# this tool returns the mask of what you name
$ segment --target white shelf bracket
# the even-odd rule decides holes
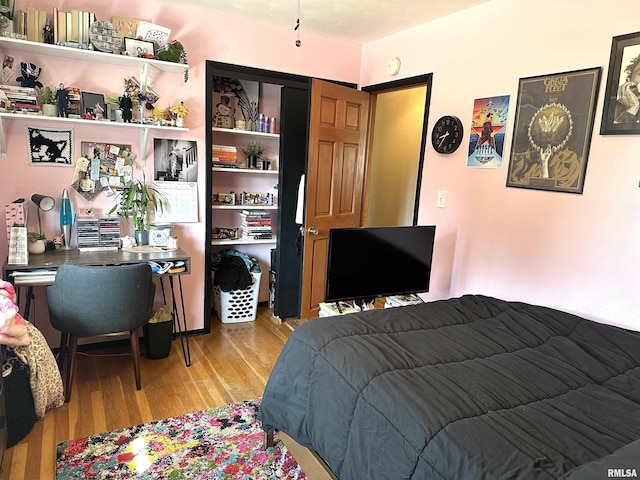
[[[147,144],[149,128],[143,128],[140,132],[141,154],[141,159],[140,163],[143,168],[146,164]]]
[[[6,142],[5,125],[5,120],[3,116],[1,119],[0,117],[0,150],[2,153],[2,160],[5,161],[7,160],[7,146]]]

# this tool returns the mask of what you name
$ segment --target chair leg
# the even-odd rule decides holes
[[[64,363],[68,363],[68,367],[66,371],[65,394],[65,402],[69,402],[71,397],[71,391],[75,366],[77,346],[77,336],[69,334],[69,351],[68,353],[69,361]]]
[[[141,390],[141,377],[139,359],[139,337],[137,329],[130,331],[130,342],[133,359],[135,376],[136,382],[136,386],[137,390]]]
[[[66,359],[68,339],[69,334],[65,332],[61,332],[61,337],[58,357],[57,362],[59,371],[63,374],[63,369],[66,364]]]

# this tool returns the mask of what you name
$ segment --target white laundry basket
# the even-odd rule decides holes
[[[233,323],[253,321],[256,319],[257,308],[259,291],[260,287],[261,272],[251,272],[253,279],[253,284],[245,289],[232,290],[228,292],[224,292],[215,284],[213,288],[214,298],[214,306],[222,323]]]

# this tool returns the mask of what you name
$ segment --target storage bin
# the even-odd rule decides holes
[[[232,290],[228,292],[224,292],[217,286],[213,287],[214,306],[222,323],[234,323],[252,321],[256,320],[258,297],[260,286],[261,272],[251,272],[253,279],[253,284],[245,289]]]

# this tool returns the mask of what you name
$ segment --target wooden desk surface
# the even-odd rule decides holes
[[[183,249],[165,250],[158,246],[151,252],[149,247],[143,247],[145,251],[138,251],[134,249],[94,252],[80,252],[76,249],[48,251],[42,254],[29,254],[29,264],[25,265],[8,264],[6,260],[3,266],[3,280],[12,281],[11,273],[16,272],[21,272],[37,270],[55,270],[61,265],[65,263],[80,265],[121,265],[152,261],[159,262],[170,262],[183,261],[185,265],[185,271],[173,274],[167,273],[163,275],[182,275],[190,273],[190,257]]]

